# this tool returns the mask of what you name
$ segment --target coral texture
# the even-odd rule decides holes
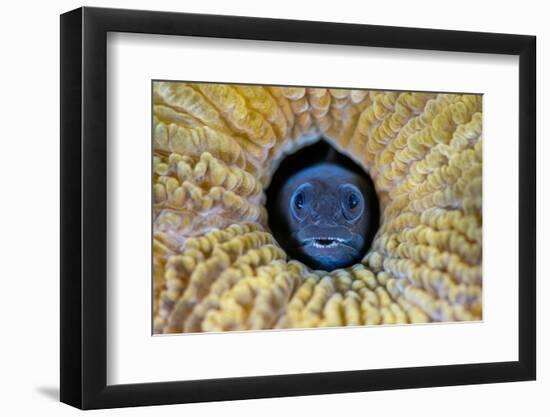
[[[482,319],[482,96],[472,95],[289,87],[270,87],[197,83],[155,82],[153,90],[154,194],[154,333],[167,333],[453,321]],[[360,264],[331,272],[313,271],[299,262],[288,258],[268,230],[264,191],[283,156],[319,139],[321,135],[340,151],[359,163],[372,177],[381,203],[381,225],[371,248]]]

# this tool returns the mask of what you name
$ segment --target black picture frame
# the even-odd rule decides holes
[[[536,38],[532,36],[273,19],[95,8],[84,7],[61,15],[61,367],[61,401],[79,408],[86,409],[290,396],[532,380],[536,378],[536,121]],[[106,41],[108,32],[120,32],[311,43],[514,55],[519,56],[519,294],[519,361],[504,362],[265,376],[108,386],[106,382],[107,346],[107,304],[107,184]]]

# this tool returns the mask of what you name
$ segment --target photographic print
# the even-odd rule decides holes
[[[161,334],[314,328],[468,321],[482,320],[482,94],[234,84],[153,80],[152,84],[153,306],[153,334]]]
[[[536,380],[536,37],[525,35],[251,17],[82,7],[62,14],[60,32],[61,99],[60,401],[82,409],[175,404]]]

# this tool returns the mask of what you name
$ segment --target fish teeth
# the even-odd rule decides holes
[[[314,240],[313,245],[314,247],[319,248],[331,248],[336,246],[339,244],[335,241],[327,245],[323,245],[318,243],[315,241]]]
[[[332,248],[336,246],[340,243],[345,242],[345,239],[337,237],[318,237],[314,238],[308,239],[311,243],[313,247],[318,248]],[[331,242],[327,244],[322,244],[318,242],[320,241],[327,241]]]

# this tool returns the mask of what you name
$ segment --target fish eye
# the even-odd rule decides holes
[[[313,186],[308,182],[306,182],[297,187],[293,193],[288,203],[290,208],[293,215],[298,221],[302,221],[307,216],[308,212],[308,207],[314,199],[314,195],[315,197]]]
[[[295,195],[294,200],[294,204],[297,209],[300,210],[303,208],[304,202],[304,196],[302,192],[299,192]]]
[[[340,197],[341,204],[344,217],[349,221],[353,221],[359,218],[363,214],[364,210],[364,197],[361,191],[355,186],[351,184],[347,183],[339,187]]]
[[[351,192],[348,197],[348,202],[347,200],[348,206],[351,210],[352,210],[356,208],[359,205],[360,201],[358,195],[353,192]]]

